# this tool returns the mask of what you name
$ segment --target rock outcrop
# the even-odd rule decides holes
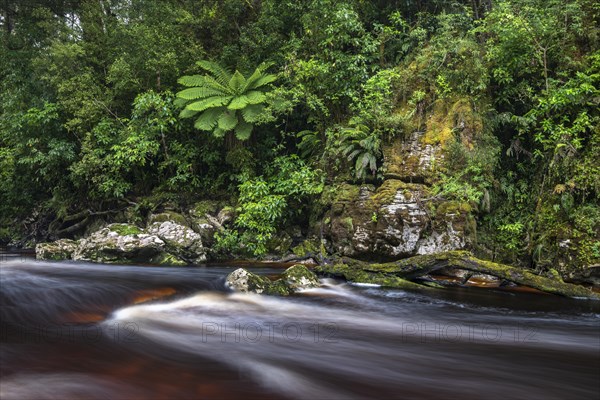
[[[241,268],[237,269],[229,274],[226,279],[225,286],[234,291],[244,293],[251,293],[277,295],[286,296],[306,289],[318,287],[319,283],[318,279],[315,273],[311,271],[303,265],[298,264],[286,269],[282,274],[280,279],[273,281],[266,277],[255,274],[245,269]]]
[[[331,209],[325,218],[325,232],[335,252],[342,255],[357,257],[398,258],[422,254],[429,254],[468,247],[471,237],[476,231],[475,221],[471,213],[471,207],[465,203],[446,201],[433,197],[428,187],[422,184],[408,183],[394,179],[388,179],[377,189],[371,186],[357,186],[345,184],[337,189],[331,203]]]
[[[168,220],[163,222],[156,222],[149,226],[147,230],[148,233],[157,237],[166,243],[166,250],[170,253],[190,263],[195,264],[206,261],[206,252],[200,234],[185,226]]]
[[[73,260],[79,260],[103,263],[112,263],[147,262],[165,251],[165,242],[157,236],[146,233],[136,226],[127,224],[111,224],[92,234],[88,237],[80,240],[78,245],[72,256]]]
[[[570,297],[600,299],[600,295],[584,287],[537,275],[530,271],[506,265],[478,259],[466,251],[451,251],[437,254],[416,256],[388,263],[371,263],[342,257],[338,262],[318,267],[316,271],[326,275],[342,277],[353,282],[374,283],[389,287],[405,287],[408,280],[419,278],[437,271],[455,271],[455,275],[468,277],[476,274],[482,278],[489,279],[494,277],[506,284],[511,285],[517,284],[536,289],[543,292]]]

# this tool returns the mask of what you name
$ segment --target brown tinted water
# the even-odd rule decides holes
[[[96,265],[83,263],[50,263],[15,257],[0,264],[0,399],[305,399],[389,398],[394,399],[594,399],[600,397],[600,304],[596,302],[474,288],[417,291],[386,290],[371,286],[354,286],[326,279],[321,287],[287,298],[228,293],[223,286],[225,276],[239,265],[225,265],[183,268]],[[269,276],[281,272],[281,265],[252,266],[254,271]]]

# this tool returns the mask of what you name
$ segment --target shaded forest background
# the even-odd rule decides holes
[[[495,249],[503,260],[542,268],[567,255],[575,266],[600,263],[600,4],[594,0],[349,1],[224,0],[218,1],[142,0],[1,0],[0,114],[0,237],[3,242],[21,244],[84,234],[90,216],[126,214],[131,221],[167,204],[185,205],[201,199],[220,199],[238,207],[236,229],[220,239],[220,246],[234,248],[239,241],[253,242],[252,253],[263,254],[265,241],[288,224],[309,224],[310,214],[324,189],[342,182],[380,184],[388,172],[384,157],[386,147],[415,131],[433,131],[432,143],[444,143],[449,160],[430,183],[437,196],[465,202],[477,211],[478,247]],[[248,102],[239,104],[240,115],[204,126],[182,114],[182,77],[207,74],[218,80],[219,72],[197,63],[207,59],[232,76],[272,75],[254,101],[260,107],[245,111]],[[443,119],[450,114],[474,121],[470,133],[457,120],[449,124]]]

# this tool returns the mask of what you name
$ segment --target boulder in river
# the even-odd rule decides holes
[[[147,230],[149,234],[156,236],[165,242],[167,251],[172,254],[191,263],[197,264],[206,261],[206,251],[203,245],[201,236],[188,227],[173,221],[168,220],[163,222],[156,222],[149,226]]]
[[[37,243],[35,250],[37,259],[46,260],[62,260],[71,259],[78,245],[78,242],[73,240],[67,239],[61,239],[53,242],[43,243]]]
[[[248,271],[246,269],[240,268],[234,271],[227,276],[225,286],[234,291],[245,293],[250,292],[260,294],[282,295],[283,296],[295,293],[302,290],[319,286],[319,282],[315,273],[311,271],[303,265],[297,264],[285,270],[279,280],[272,281],[266,277],[261,276]]]

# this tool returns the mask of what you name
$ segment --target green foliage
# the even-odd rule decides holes
[[[357,179],[365,181],[368,172],[372,178],[377,178],[378,163],[382,156],[381,149],[381,139],[376,132],[371,131],[366,125],[358,124],[353,127],[344,129],[344,136],[341,144],[343,149],[342,152],[354,165],[354,175]]]
[[[253,255],[258,256],[265,254],[268,250],[267,245],[281,225],[302,212],[306,205],[306,201],[323,190],[323,180],[320,171],[311,169],[296,156],[277,157],[268,168],[268,180],[261,176],[246,180],[239,185],[239,192],[237,215],[235,224],[241,231],[241,235],[231,233],[220,236],[218,240],[221,247],[240,248]]]
[[[179,79],[179,83],[189,88],[176,93],[180,104],[185,106],[179,116],[183,118],[196,117],[194,127],[198,129],[212,132],[217,137],[223,137],[227,132],[234,131],[238,140],[248,140],[251,135],[254,123],[258,122],[264,110],[267,98],[264,92],[269,84],[276,80],[276,76],[265,73],[265,66],[260,66],[247,79],[237,70],[233,74],[217,64],[207,61],[198,61],[198,66],[205,70],[209,74],[185,76]]]

